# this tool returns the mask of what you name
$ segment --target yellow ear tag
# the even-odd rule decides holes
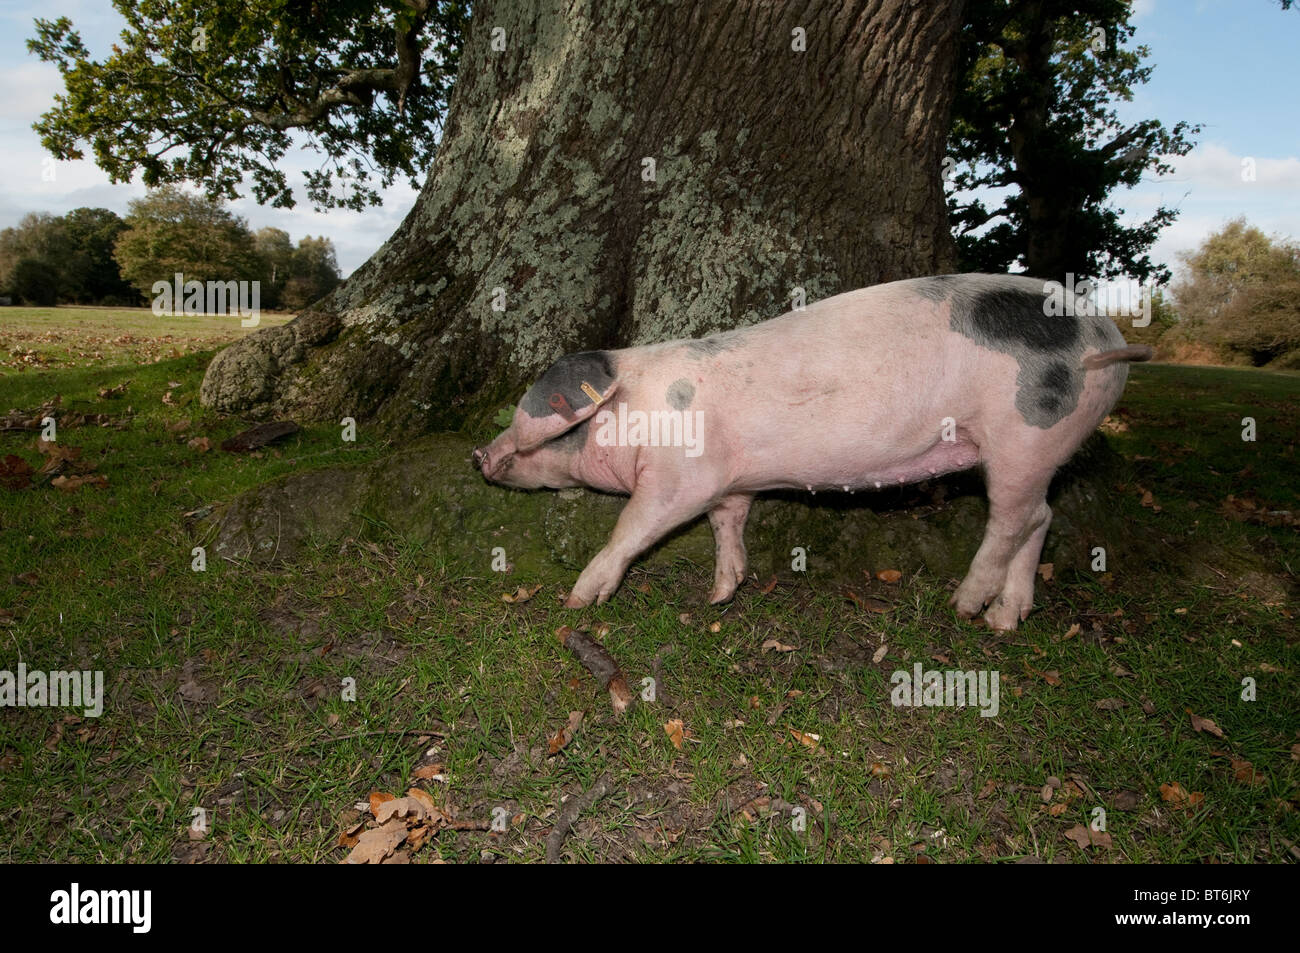
[[[584,393],[591,399],[594,404],[598,405],[602,403],[603,399],[602,395],[588,383],[584,381],[579,385]]]

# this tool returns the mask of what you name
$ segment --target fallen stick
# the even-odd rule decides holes
[[[636,700],[618,664],[605,648],[588,634],[565,625],[556,632],[560,642],[609,693],[615,713],[620,715]]]
[[[602,775],[588,791],[581,795],[574,795],[563,806],[547,839],[546,848],[546,863],[555,864],[560,862],[560,851],[572,826],[583,811],[587,810],[606,795],[609,789],[608,775]]]

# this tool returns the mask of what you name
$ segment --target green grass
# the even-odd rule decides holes
[[[1112,423],[1135,478],[1115,494],[1137,532],[1165,540],[1170,551],[1253,555],[1249,572],[1233,561],[1179,576],[1171,565],[1113,566],[1107,576],[1065,571],[1039,589],[1037,610],[1017,633],[997,635],[956,619],[945,603],[954,581],[921,576],[857,586],[891,608],[866,614],[838,590],[789,582],[766,594],[749,585],[722,611],[705,605],[710,567],[634,570],[612,603],[581,612],[562,609],[554,585],[524,604],[506,604],[500,594],[527,580],[476,578],[399,536],[319,544],[293,565],[264,570],[209,557],[206,573],[189,568],[199,524],[185,515],[287,471],[371,459],[389,449],[361,428],[357,444],[341,444],[336,426],[313,426],[257,458],[220,453],[215,445],[245,424],[208,415],[194,399],[209,353],[138,365],[0,371],[0,406],[33,410],[58,392],[65,412],[107,413],[126,429],[85,425],[58,433],[109,479],[108,488],[0,490],[0,668],[103,669],[109,702],[98,720],[48,707],[0,712],[0,858],[9,861],[336,861],[347,853],[334,845],[370,791],[405,792],[419,764],[440,763],[447,781],[414,781],[463,819],[512,818],[506,833],[440,831],[413,859],[540,861],[562,799],[609,775],[612,793],[580,816],[564,847],[578,861],[1011,861],[1026,856],[1081,862],[1283,862],[1299,841],[1295,610],[1296,528],[1276,513],[1295,510],[1300,378],[1244,370],[1139,367]],[[1001,712],[890,706],[890,673],[919,661],[929,668],[998,670]],[[595,627],[634,687],[657,670],[660,696],[615,719],[604,694],[554,638],[561,624]],[[1064,833],[1104,807],[1112,846],[1081,851]],[[575,709],[587,714],[573,742],[551,757],[546,743]],[[0,433],[0,450],[39,463],[32,433]],[[1174,782],[1201,797],[1191,809],[1163,802],[1160,787]],[[197,843],[186,832],[196,806],[207,811],[213,829]],[[1238,781],[1231,758],[1252,762],[1264,783]],[[1218,723],[1224,738],[1194,731],[1187,710]],[[663,726],[676,717],[690,734],[678,751]],[[1240,441],[1241,416],[1257,418],[1258,440]],[[99,399],[98,389],[131,380],[121,398]],[[1242,678],[1257,680],[1257,701],[1241,701]],[[355,679],[356,701],[342,700],[342,680]],[[1052,776],[1062,782],[1045,804],[1040,791]],[[204,454],[187,444],[202,434],[214,447]],[[1223,508],[1229,494],[1258,508]],[[770,638],[796,650],[762,651]],[[821,736],[814,749],[794,733]]]
[[[67,366],[87,367],[123,364],[144,364],[197,351],[220,347],[256,329],[243,327],[239,317],[211,315],[156,315],[148,308],[111,308],[62,306],[56,308],[0,307],[0,370],[24,371],[28,369]],[[293,315],[264,313],[259,316],[259,327],[286,323]]]

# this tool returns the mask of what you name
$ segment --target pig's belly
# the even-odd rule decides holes
[[[896,450],[883,449],[866,440],[853,444],[822,443],[819,447],[797,439],[783,448],[771,448],[758,455],[747,452],[745,461],[733,484],[735,491],[752,492],[781,489],[842,490],[871,489],[916,482],[942,474],[971,468],[980,462],[979,449],[967,433],[958,427],[955,441],[935,441],[929,446]]]

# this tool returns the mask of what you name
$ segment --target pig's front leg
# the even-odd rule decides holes
[[[709,598],[710,604],[719,604],[730,600],[738,586],[744,579],[746,568],[746,554],[743,537],[744,527],[753,496],[749,494],[735,494],[723,498],[709,513],[709,521],[715,537],[715,577],[713,589]]]
[[[609,541],[584,569],[564,604],[570,608],[581,608],[592,603],[603,604],[616,590],[631,563],[635,558],[676,527],[698,516],[709,508],[710,498],[679,486],[664,487],[644,481],[638,485],[621,514]]]

